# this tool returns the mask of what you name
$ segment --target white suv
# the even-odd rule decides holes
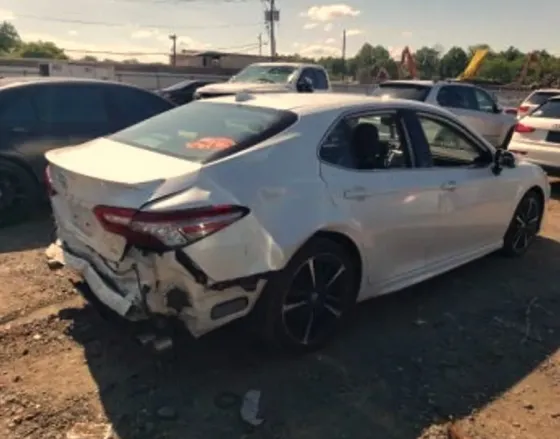
[[[519,119],[529,114],[538,107],[542,105],[550,98],[560,95],[560,89],[540,89],[534,91],[526,97],[524,101],[520,105],[517,111],[517,115],[518,119]]]
[[[452,81],[404,80],[396,80],[382,82],[372,93],[375,96],[422,101],[430,104],[444,107],[459,117],[462,121],[487,139],[490,143],[499,148],[506,147],[511,138],[516,120],[515,116],[504,111],[486,90],[468,83]]]

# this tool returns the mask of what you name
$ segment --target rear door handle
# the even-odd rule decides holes
[[[444,190],[449,191],[453,191],[457,188],[457,184],[456,181],[449,181],[444,183],[443,183],[441,187]]]

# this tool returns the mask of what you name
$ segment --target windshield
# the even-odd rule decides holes
[[[555,100],[550,100],[542,105],[534,111],[531,115],[531,117],[547,118],[556,119],[560,119],[560,99],[553,99]]]
[[[228,155],[259,143],[277,134],[295,122],[298,118],[295,113],[267,108],[244,106],[233,104],[196,101],[164,113],[109,136],[110,139],[134,146],[198,162],[205,162]]]
[[[284,65],[250,65],[231,78],[229,82],[252,82],[275,83],[285,83],[289,82],[291,75],[295,72],[296,68],[294,66]]]
[[[536,92],[527,98],[526,103],[532,105],[541,105],[546,102],[549,98],[556,96],[560,94],[560,90],[559,92],[550,91],[552,92]]]
[[[424,101],[430,92],[431,87],[419,84],[391,83],[378,84],[380,85],[372,91],[373,96],[420,101]]]

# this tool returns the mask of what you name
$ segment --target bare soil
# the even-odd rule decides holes
[[[296,358],[279,357],[258,349],[250,341],[241,323],[194,341],[183,336],[169,353],[157,354],[139,345],[129,327],[108,322],[78,296],[67,272],[48,270],[42,253],[50,240],[50,223],[46,218],[0,231],[0,437],[8,439],[107,439],[204,438],[361,439],[423,438],[442,439],[558,439],[560,432],[560,184],[556,182],[544,229],[531,251],[521,259],[506,259],[493,255],[411,289],[360,305],[353,322],[330,347],[318,353]],[[248,427],[240,420],[239,407],[244,394],[250,389],[261,389],[262,426]]]

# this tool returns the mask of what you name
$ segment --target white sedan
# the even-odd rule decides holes
[[[339,94],[241,94],[234,96],[198,101],[165,113],[110,136],[76,146],[49,151],[47,175],[57,227],[60,262],[80,273],[97,299],[122,316],[135,320],[165,316],[182,321],[195,337],[252,313],[261,335],[279,345],[296,350],[314,350],[329,340],[355,303],[407,287],[498,250],[516,256],[524,253],[538,232],[550,191],[545,174],[539,167],[518,160],[509,151],[497,150],[446,110],[419,102]]]
[[[518,154],[527,160],[539,165],[553,175],[560,175],[560,96],[550,98],[550,99],[536,109],[530,114],[520,119],[515,128],[515,132],[509,144],[508,149],[512,152]]]

